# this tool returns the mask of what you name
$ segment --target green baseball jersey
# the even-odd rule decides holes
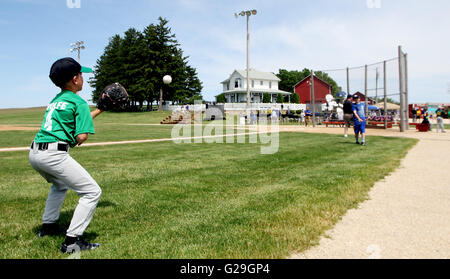
[[[89,106],[86,101],[76,94],[68,90],[64,90],[52,100],[45,113],[43,123],[40,130],[35,137],[35,143],[48,143],[61,141],[66,142],[72,147],[75,147],[77,143],[76,138],[77,135],[86,133],[93,134],[95,133],[93,121]]]

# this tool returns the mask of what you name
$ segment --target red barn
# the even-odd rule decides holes
[[[310,75],[295,85],[294,88],[295,93],[299,96],[300,104],[310,104],[312,99],[311,94],[311,75]],[[315,76],[314,77],[314,87],[315,103],[326,103],[326,95],[331,94],[332,92],[332,88],[329,84]]]

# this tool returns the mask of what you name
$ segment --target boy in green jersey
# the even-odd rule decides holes
[[[101,195],[100,187],[84,168],[69,155],[69,149],[82,144],[87,140],[89,134],[95,134],[93,121],[102,111],[98,109],[91,112],[88,103],[80,97],[77,93],[81,91],[83,86],[83,78],[82,73],[92,73],[92,69],[83,67],[72,58],[64,58],[57,61],[52,65],[49,77],[55,85],[61,88],[61,92],[52,100],[47,108],[42,125],[31,146],[29,157],[31,166],[43,176],[48,182],[53,184],[48,196],[43,217],[43,225],[38,237],[49,235],[56,235],[62,232],[57,223],[59,219],[60,211],[68,189],[72,189],[81,197],[73,215],[70,225],[66,232],[66,238],[61,247],[61,251],[69,253],[95,249],[100,244],[85,241],[82,236],[92,218]]]

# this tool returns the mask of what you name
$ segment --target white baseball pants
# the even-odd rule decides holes
[[[438,133],[441,129],[442,132],[445,132],[444,125],[444,121],[442,117],[437,117],[436,128],[436,129]]]
[[[31,166],[43,176],[48,182],[53,184],[47,199],[45,210],[43,216],[43,224],[55,223],[59,220],[60,212],[63,203],[68,189],[72,189],[81,197],[73,215],[69,228],[66,235],[72,237],[77,237],[82,235],[88,226],[93,216],[102,192],[99,186],[86,170],[66,152],[57,150],[58,143],[50,143],[47,150],[38,150],[37,144],[30,150],[29,157]]]

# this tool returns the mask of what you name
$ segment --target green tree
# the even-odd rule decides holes
[[[269,103],[271,102],[271,98],[270,94],[264,94],[263,97],[263,103]]]
[[[297,104],[301,103],[300,102],[298,94],[294,93],[295,94],[292,94],[290,99],[291,101],[291,103]]]
[[[219,103],[226,103],[226,99],[224,94],[222,94],[224,93],[220,94],[217,96],[216,97],[216,102]]]
[[[282,94],[278,94],[276,101],[276,102],[280,104],[283,103],[283,95]]]
[[[117,35],[113,36],[106,47],[103,55],[97,60],[94,77],[89,81],[94,90],[92,100],[96,101],[105,86],[113,82],[119,82],[126,87],[130,96],[131,107],[141,111],[144,103],[150,104],[159,100],[159,91],[163,89],[165,101],[171,101],[176,103],[191,102],[195,100],[202,100],[201,92],[202,84],[198,77],[197,70],[188,64],[188,57],[184,56],[179,44],[168,26],[168,21],[160,17],[158,24],[149,24],[142,33],[133,28],[128,29],[123,36]],[[169,85],[164,85],[162,79],[164,75],[171,75],[173,82]]]
[[[332,94],[335,98],[338,92],[342,91],[342,88],[339,86],[338,85],[334,79],[333,79],[326,73],[318,71],[319,72],[314,72],[315,76],[332,86]]]
[[[121,80],[121,76],[122,72],[120,70],[117,66],[120,62],[119,50],[122,40],[119,35],[114,35],[109,41],[109,43],[106,47],[104,53],[97,61],[97,63],[94,67],[95,72],[94,77],[89,79],[89,83],[94,89],[92,97],[93,97],[93,101],[97,101],[104,87],[113,82],[110,81],[116,81]]]
[[[130,96],[131,101],[141,110],[143,106],[146,94],[145,87],[142,86],[141,79],[142,72],[146,66],[143,62],[144,57],[143,49],[145,48],[142,34],[132,27],[125,32],[119,50],[120,63],[122,71],[121,72],[121,79],[117,80],[119,82],[131,93]]]
[[[311,73],[309,69],[305,69],[301,71],[289,71],[284,69],[280,69],[278,75],[277,73],[277,77],[281,80],[279,83],[279,89],[285,91],[289,92],[293,92],[294,86],[299,82],[309,76]]]
[[[201,99],[200,92],[202,89],[202,85],[199,79],[198,79],[196,70],[192,67],[188,65],[188,57],[183,56],[183,51],[181,50],[174,34],[172,34],[171,30],[168,26],[168,21],[160,17],[158,25],[150,27],[154,29],[151,35],[155,36],[153,44],[149,45],[156,59],[154,64],[155,72],[159,78],[154,81],[154,83],[158,89],[163,88],[164,94],[164,100],[179,103],[183,103],[187,102],[191,99]],[[162,77],[167,74],[171,75],[173,82],[169,85],[164,85],[162,82]]]

